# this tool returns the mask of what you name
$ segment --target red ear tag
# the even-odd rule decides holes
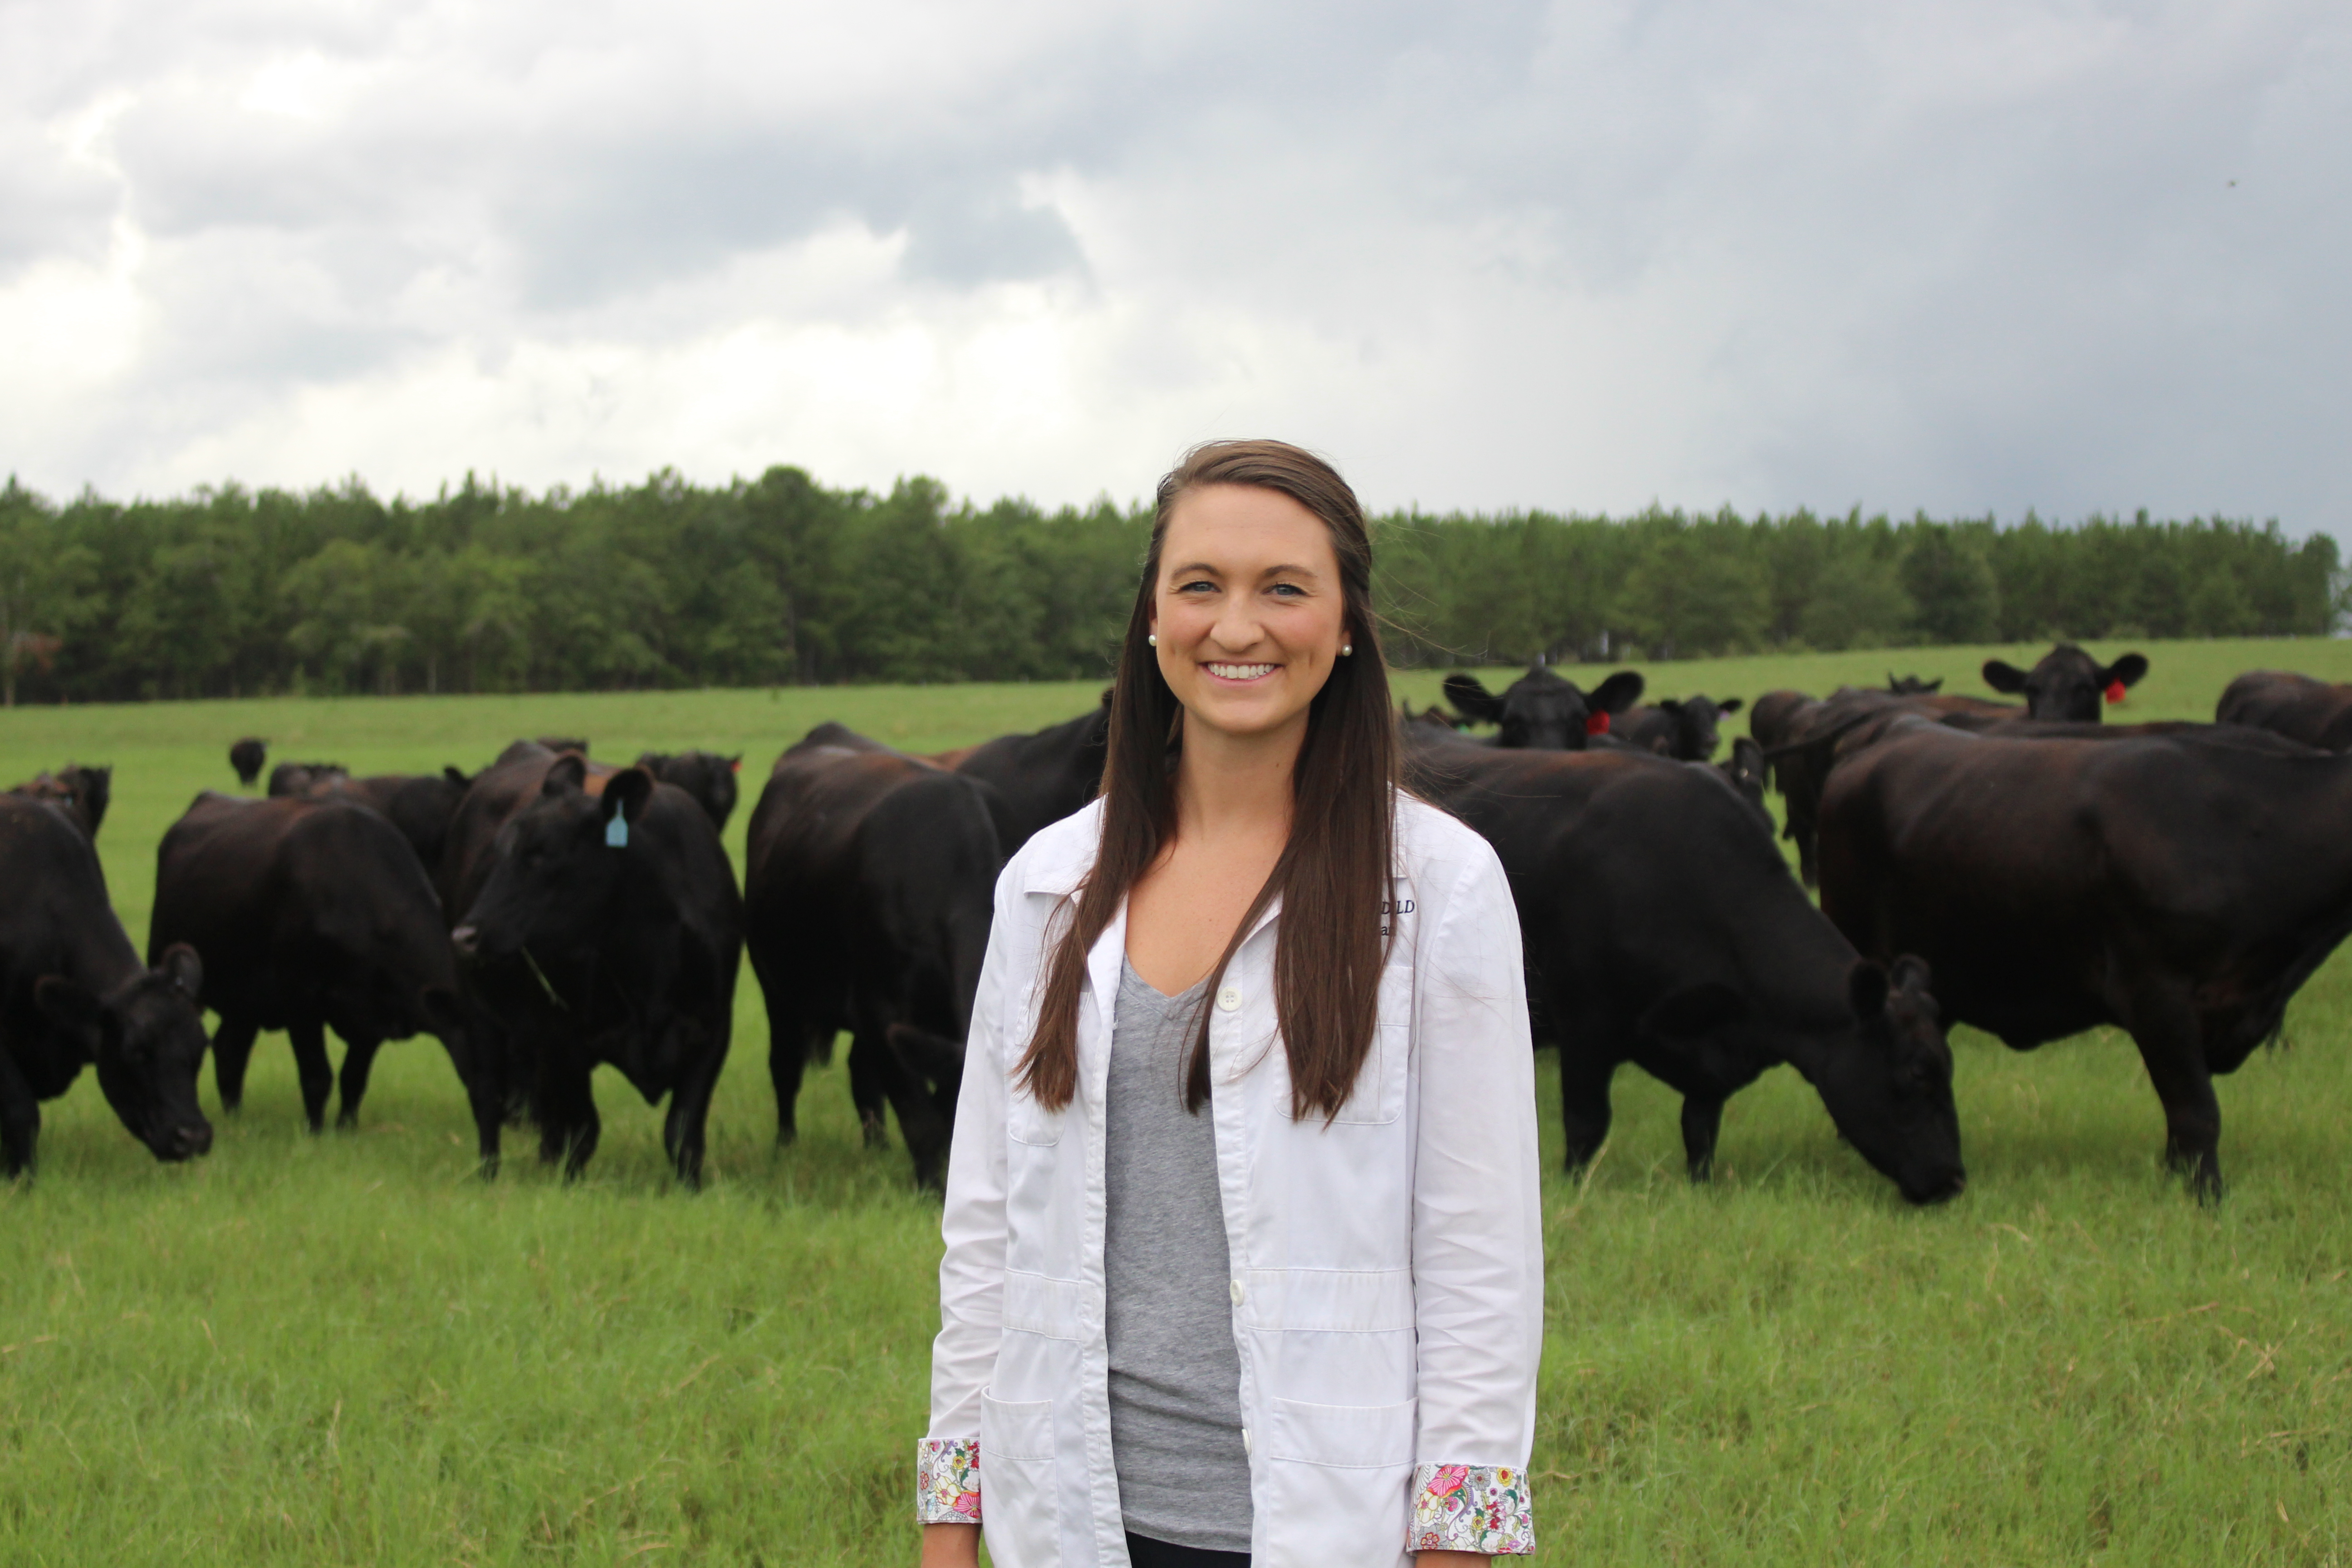
[[[733,760],[730,763],[730,771],[740,773],[741,764],[740,758]]]
[[[1608,734],[1611,727],[1611,716],[1607,710],[1600,710],[1589,714],[1586,723],[1586,733],[1590,736]]]
[[[2111,705],[2121,704],[2126,700],[2126,687],[2119,679],[2109,683],[2105,689],[2105,695],[2106,702]]]

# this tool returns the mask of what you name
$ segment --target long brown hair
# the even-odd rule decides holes
[[[1387,954],[1398,751],[1370,587],[1371,546],[1360,501],[1339,474],[1321,458],[1286,443],[1258,439],[1197,446],[1159,484],[1148,555],[1119,659],[1111,710],[1099,850],[1045,970],[1036,1028],[1018,1068],[1024,1088],[1046,1109],[1066,1107],[1076,1089],[1076,1018],[1090,949],[1176,829],[1174,750],[1181,748],[1182,710],[1148,644],[1164,539],[1176,502],[1192,489],[1225,483],[1273,489],[1296,500],[1324,521],[1339,564],[1349,657],[1339,658],[1312,704],[1293,777],[1293,816],[1285,849],[1232,935],[1202,990],[1213,994],[1246,932],[1277,894],[1283,900],[1274,967],[1276,1017],[1290,1070],[1294,1117],[1335,1116],[1350,1094],[1377,1028],[1379,980]],[[1186,1106],[1196,1113],[1209,1096],[1209,1010],[1203,1006],[1185,1079]]]

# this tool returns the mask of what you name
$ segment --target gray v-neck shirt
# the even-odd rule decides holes
[[[1239,1363],[1229,1296],[1229,1253],[1223,1218],[1212,1109],[1188,1113],[1181,1092],[1206,982],[1172,999],[1155,990],[1124,962],[1115,1010],[1106,1096],[1106,1216],[1104,1254],[1112,1446],[1125,1527],[1135,1534],[1195,1549],[1247,1553],[1251,1536],[1249,1468],[1242,1434]]]

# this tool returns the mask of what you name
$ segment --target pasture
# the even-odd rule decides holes
[[[862,1147],[840,1063],[810,1073],[797,1146],[775,1152],[764,1011],[747,971],[737,998],[734,1051],[713,1109],[708,1190],[677,1191],[660,1152],[658,1119],[610,1071],[598,1075],[605,1140],[584,1181],[565,1188],[516,1140],[495,1184],[475,1179],[464,1094],[431,1039],[386,1047],[357,1131],[308,1137],[284,1037],[263,1037],[239,1118],[219,1117],[209,1159],[164,1168],[125,1135],[89,1076],[44,1111],[39,1178],[0,1193],[0,1559],[14,1563],[911,1563],[911,1449],[924,1425],[939,1210],[911,1187],[904,1149]],[[1730,1102],[1712,1186],[1685,1182],[1675,1096],[1627,1068],[1612,1142],[1581,1182],[1547,1176],[1548,1331],[1535,1468],[1539,1562],[1629,1563],[2352,1563],[2352,1227],[2341,1146],[2352,1097],[2352,963],[2339,952],[2291,1007],[2288,1041],[2221,1082],[2227,1201],[2201,1209],[2160,1171],[2162,1118],[2134,1050],[2104,1032],[2021,1056],[1967,1030],[1953,1037],[1969,1190],[1948,1206],[1917,1212],[1841,1146],[1817,1099],[1785,1069]],[[158,837],[200,787],[232,788],[227,742],[258,732],[279,760],[332,759],[362,772],[480,766],[514,735],[585,734],[601,759],[689,745],[744,753],[745,803],[727,834],[739,862],[749,806],[776,752],[829,717],[910,750],[941,749],[1078,713],[1098,687],[1078,683],[47,708],[0,713],[0,784],[73,759],[117,769],[100,847],[116,907],[142,946]],[[1829,688],[1914,669],[1970,692],[1988,652],[2031,664],[2037,646],[1650,665],[1652,696]],[[2154,668],[2115,718],[2206,718],[2229,676],[2262,665],[2352,679],[2352,642],[2140,643]],[[1555,1073],[1538,1075],[1548,1148],[1558,1149]],[[1416,703],[1436,699],[1433,671],[1399,679]]]

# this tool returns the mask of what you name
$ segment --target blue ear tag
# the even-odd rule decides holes
[[[607,823],[604,838],[607,847],[625,848],[628,842],[628,826],[625,816],[617,812]]]

